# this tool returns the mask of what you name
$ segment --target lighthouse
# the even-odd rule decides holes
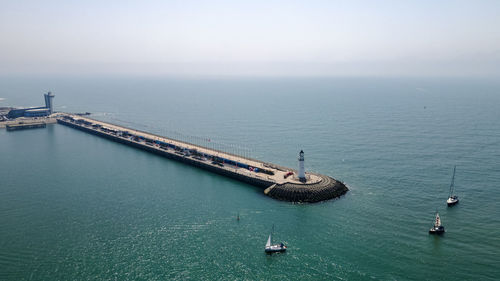
[[[306,182],[305,172],[304,163],[304,153],[302,149],[299,154],[299,165],[298,176],[300,181],[302,182]]]

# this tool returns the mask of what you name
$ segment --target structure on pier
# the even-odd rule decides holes
[[[299,164],[298,177],[301,182],[306,182],[305,172],[304,163],[304,153],[302,149],[299,154],[299,160],[298,158]]]

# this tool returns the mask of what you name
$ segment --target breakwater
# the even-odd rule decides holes
[[[61,113],[57,117],[57,123],[64,125],[117,142],[141,149],[158,155],[194,166],[250,184],[264,189],[265,194],[275,199],[296,202],[317,202],[332,199],[345,194],[348,190],[344,183],[327,176],[313,173],[307,173],[305,182],[298,179],[296,170],[228,153],[157,135],[113,124],[92,119],[84,116]]]

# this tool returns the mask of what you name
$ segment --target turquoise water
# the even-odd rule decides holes
[[[58,125],[42,129],[14,132],[0,131],[0,280],[129,280],[202,279],[389,280],[497,280],[500,263],[500,210],[498,202],[500,193],[500,83],[488,80],[455,79],[248,79],[51,78],[8,77],[0,79],[0,105],[42,105],[44,90],[53,90],[57,109],[63,111],[92,111],[96,118],[236,152],[295,168],[298,150],[305,149],[307,169],[339,178],[350,186],[351,191],[340,199],[317,204],[294,204],[267,199],[260,189]],[[276,227],[275,238],[289,245],[288,253],[270,256],[264,255],[263,248],[273,223]],[[453,166],[457,164],[456,189],[461,202],[453,208],[446,208],[446,202]],[[447,231],[443,237],[429,236],[427,232],[433,221],[437,208]]]

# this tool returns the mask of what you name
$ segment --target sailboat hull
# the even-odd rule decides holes
[[[273,245],[269,247],[267,247],[265,248],[265,252],[268,253],[274,253],[281,252],[285,252],[287,248],[286,246],[277,245]]]
[[[446,231],[445,230],[443,226],[437,226],[439,227],[434,227],[429,230],[429,234],[442,234]]]

